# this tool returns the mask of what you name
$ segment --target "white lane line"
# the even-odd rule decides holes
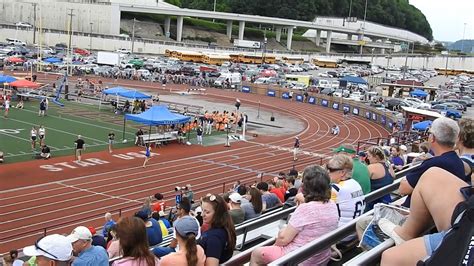
[[[122,197],[109,195],[105,193],[97,192],[87,189],[81,188],[71,185],[64,184],[63,182],[57,182],[59,185],[76,190],[89,193],[95,195],[102,196],[106,197],[110,199],[117,199],[122,200],[126,202],[133,203],[143,203],[143,201],[140,201],[126,198]]]

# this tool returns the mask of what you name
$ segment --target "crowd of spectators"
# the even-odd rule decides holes
[[[459,189],[472,184],[474,141],[474,119],[464,118],[459,123],[447,118],[438,118],[432,124],[427,142],[422,143],[417,158],[410,158],[402,142],[388,146],[373,146],[359,152],[350,144],[341,144],[324,166],[307,166],[301,174],[293,168],[288,174],[283,172],[267,181],[255,182],[250,185],[237,182],[229,192],[222,195],[209,194],[202,198],[199,206],[193,205],[194,195],[190,184],[180,188],[182,198],[175,208],[167,208],[163,195],[159,193],[147,199],[143,207],[130,217],[121,217],[116,223],[110,213],[105,214],[105,224],[99,234],[93,227],[78,226],[67,237],[59,235],[49,235],[38,240],[35,245],[24,248],[23,252],[39,265],[64,265],[72,260],[72,265],[108,265],[110,258],[116,258],[112,265],[155,265],[159,263],[170,265],[177,263],[191,265],[217,265],[231,259],[236,243],[235,225],[260,216],[265,211],[273,208],[298,206],[278,235],[274,246],[254,248],[251,258],[251,265],[267,264],[297,249],[307,243],[356,218],[372,207],[363,200],[365,195],[394,181],[394,170],[411,163],[422,163],[412,169],[400,183],[399,193],[408,196],[404,205],[411,209],[407,221],[400,227],[386,219],[380,219],[378,226],[385,234],[394,239],[397,246],[384,252],[381,265],[411,265],[434,252],[443,240],[451,226],[451,216],[457,204],[465,200]],[[317,265],[326,264],[332,255],[329,248],[306,260],[302,265]],[[20,264],[17,253],[13,251],[3,257],[6,265]],[[434,223],[438,232],[424,236],[420,235]],[[172,235],[170,244],[164,247],[158,246],[168,234]],[[380,198],[377,202],[391,203],[390,195]],[[356,236],[350,236],[342,241],[353,241]]]

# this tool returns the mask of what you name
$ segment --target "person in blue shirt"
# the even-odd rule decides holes
[[[106,222],[103,227],[102,234],[105,238],[106,236],[107,238],[108,232],[116,223],[113,219],[111,213],[106,213],[104,217]]]
[[[147,211],[143,209],[135,213],[135,217],[141,218],[145,223],[147,236],[149,244],[149,246],[153,246],[158,244],[162,242],[162,233],[161,228],[158,222],[153,218],[149,217],[150,214]]]
[[[404,165],[404,161],[400,154],[401,154],[400,147],[399,145],[392,145],[391,150],[390,162],[393,166],[393,168],[397,170],[401,170],[402,169]]]
[[[73,252],[76,257],[71,265],[74,266],[109,266],[109,260],[108,255],[106,251],[103,247],[97,246],[92,246],[92,235],[90,231],[87,227],[83,226],[78,226],[73,230],[71,234],[67,237],[72,245]]]
[[[430,129],[429,134],[428,141],[431,145],[431,149],[434,153],[435,156],[429,159],[424,160],[420,165],[408,173],[404,179],[400,183],[399,192],[403,195],[409,195],[403,205],[406,207],[410,207],[411,195],[421,176],[425,171],[432,167],[438,167],[451,173],[464,181],[469,182],[466,178],[463,161],[459,157],[454,150],[455,145],[459,135],[460,129],[456,121],[445,117],[441,117],[434,120]]]

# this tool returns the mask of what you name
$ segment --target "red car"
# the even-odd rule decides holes
[[[90,51],[84,49],[78,48],[74,48],[73,53],[79,54],[83,56],[89,56],[91,54]]]

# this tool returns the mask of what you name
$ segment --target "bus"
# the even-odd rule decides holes
[[[315,65],[319,67],[332,68],[337,68],[338,66],[338,64],[336,60],[326,59],[313,59],[312,62]]]
[[[203,63],[211,65],[221,65],[225,62],[227,62],[231,61],[231,57],[229,55],[215,54],[206,54],[208,55],[203,55],[202,58]]]
[[[286,81],[294,82],[306,85],[307,86],[309,86],[310,85],[311,77],[310,75],[286,75],[285,78]]]
[[[182,61],[193,62],[198,63],[202,63],[203,61],[203,54],[199,52],[185,51],[187,52],[180,52],[180,53],[178,58]]]
[[[298,57],[282,57],[282,59],[285,63],[292,64],[303,64],[304,62],[304,58]]]
[[[245,55],[241,54],[240,56],[239,54],[238,61],[239,63],[254,64],[262,64],[262,63],[264,59],[264,63],[271,64],[275,64],[276,60],[276,57],[272,55],[265,55],[264,58],[260,55]]]
[[[166,49],[165,52],[165,56],[168,57],[172,57],[172,55],[173,51],[168,49]]]
[[[362,65],[369,66],[371,64],[371,60],[353,59],[344,58],[339,60],[341,62],[339,62],[340,64],[355,65]]]

